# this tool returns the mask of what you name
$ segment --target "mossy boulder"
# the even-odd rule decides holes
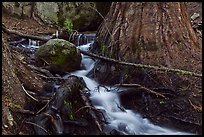
[[[50,25],[60,26],[61,27],[65,27],[64,22],[67,20],[73,24],[73,30],[82,31],[95,31],[101,23],[103,20],[99,13],[103,16],[105,17],[110,8],[111,2],[3,2],[2,5],[2,10],[3,10],[14,15],[15,15],[20,18],[24,16],[33,17],[36,21]]]
[[[36,60],[39,64],[42,62],[47,63],[49,64],[49,68],[51,72],[62,73],[68,72],[76,70],[80,68],[81,60],[81,56],[80,52],[76,47],[75,45],[65,40],[61,39],[51,39],[46,43],[41,46],[40,47],[36,52],[35,54]]]

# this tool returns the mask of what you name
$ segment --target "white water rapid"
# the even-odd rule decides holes
[[[98,82],[86,76],[93,68],[95,63],[96,62],[87,56],[82,54],[82,65],[83,64],[85,69],[76,71],[64,76],[65,78],[69,76],[70,75],[75,75],[83,78],[87,86],[90,90],[90,95],[91,93],[90,99],[95,107],[99,109],[104,113],[106,120],[108,124],[105,125],[104,129],[109,129],[109,131],[114,129],[125,135],[189,135],[192,133],[181,132],[176,130],[165,128],[152,124],[148,119],[144,118],[139,114],[127,109],[121,109],[120,100],[114,87],[111,88],[106,86],[101,87]],[[78,46],[79,49],[87,51],[93,42],[93,41],[87,44]],[[108,91],[106,90],[109,89]]]

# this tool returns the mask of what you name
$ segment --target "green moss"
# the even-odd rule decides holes
[[[64,25],[65,29],[69,32],[73,31],[73,24],[71,20],[67,18],[64,22]]]
[[[63,69],[67,69],[67,72],[68,70],[73,68],[74,69],[80,67],[80,61],[81,57],[78,49],[72,44],[66,41],[62,40],[53,40],[55,39],[48,41],[48,43],[47,43],[41,47],[40,47],[36,53],[36,56],[39,61],[41,60],[41,59],[46,61],[48,63],[54,67],[60,68]]]
[[[186,75],[184,74],[188,75],[192,75],[192,72],[180,70],[181,71],[177,72],[177,74]]]
[[[8,102],[9,108],[14,109],[21,109],[22,108],[21,105],[19,105],[16,101],[11,98],[7,96],[5,98],[5,102]]]
[[[103,55],[107,55],[108,53],[108,48],[107,47],[103,42],[100,46],[99,52],[100,51]]]
[[[69,49],[65,49],[66,45],[64,45],[62,46],[63,43],[60,43],[60,42],[54,45],[54,51],[56,52],[55,54],[56,56],[51,57],[51,60],[52,64],[58,65],[63,64],[67,61],[67,59],[71,58],[75,53],[76,55],[76,49],[74,47]]]
[[[181,49],[183,45],[181,41],[177,40],[179,41],[176,41],[174,42],[176,46],[180,49]]]

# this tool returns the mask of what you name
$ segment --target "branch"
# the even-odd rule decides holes
[[[42,38],[44,37],[30,35],[24,34],[20,32],[13,30],[7,29],[2,23],[2,30],[6,33],[10,34],[14,34],[25,38],[28,38],[36,40],[45,41],[45,42],[49,40],[51,38]]]
[[[50,135],[48,131],[46,129],[39,125],[35,123],[29,121],[25,121],[25,123],[30,124],[31,124],[38,127],[48,134],[49,135]]]
[[[141,64],[130,63],[122,61],[117,60],[115,59],[102,56],[92,53],[80,50],[81,53],[95,58],[111,62],[116,63],[122,65],[134,66],[133,67],[144,69],[143,68],[156,70],[159,71],[169,72],[170,74],[170,72],[183,75],[189,75],[202,78],[202,74],[200,74],[184,70],[178,69],[169,68],[161,66],[160,68],[160,66],[156,66]]]
[[[25,89],[23,85],[23,83],[21,86],[23,90],[26,94],[27,95],[34,100],[38,102],[39,102],[39,101],[28,93]]]
[[[156,95],[157,96],[159,96],[165,98],[165,96],[163,94],[159,93],[156,92],[141,85],[137,84],[115,84],[115,86],[129,87],[138,87],[142,89],[144,89],[148,92]]]

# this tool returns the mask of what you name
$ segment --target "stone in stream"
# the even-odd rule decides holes
[[[82,58],[80,52],[76,47],[75,45],[65,40],[61,39],[51,39],[46,43],[41,46],[40,47],[36,52],[35,54],[36,60],[37,65],[42,66],[45,62],[45,65],[49,65],[49,70],[54,73],[56,73],[63,74],[63,73],[72,71],[80,68],[81,60]]]

